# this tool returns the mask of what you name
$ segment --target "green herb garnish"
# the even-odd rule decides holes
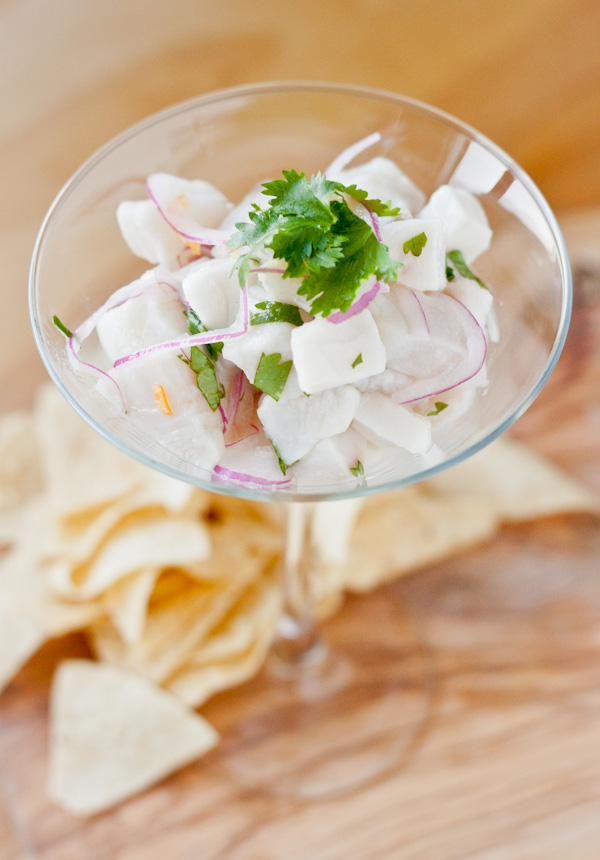
[[[447,257],[452,263],[461,276],[475,281],[483,288],[489,291],[489,287],[477,276],[473,272],[465,262],[462,252],[458,250],[455,250],[448,252]]]
[[[72,338],[72,333],[62,322],[57,315],[53,315],[52,319],[55,326],[68,338]]]
[[[453,281],[455,277],[454,271],[451,266],[446,265],[446,277],[449,282]]]
[[[362,202],[378,215],[396,215],[399,211],[380,201],[368,199],[366,192],[328,180],[320,174],[307,178],[305,174],[292,170],[283,172],[283,179],[263,184],[263,193],[272,199],[263,211],[256,204],[249,216],[251,223],[236,223],[238,231],[230,241],[233,248],[248,246],[248,250],[237,261],[240,283],[244,285],[249,274],[252,260],[259,250],[267,248],[272,250],[275,257],[287,263],[283,277],[304,278],[297,292],[311,301],[311,313],[326,316],[336,310],[346,311],[352,303],[361,284],[372,275],[381,280],[395,280],[399,264],[390,257],[388,247],[378,240],[369,224],[353,212],[342,195],[347,194]]]
[[[419,257],[427,242],[427,238],[426,233],[422,232],[403,243],[403,250],[405,254],[411,253],[414,257]]]
[[[250,319],[250,324],[255,325],[273,322],[286,322],[296,326],[302,325],[303,321],[298,307],[287,303],[264,301],[256,304],[256,308],[263,312],[261,313],[252,313]]]
[[[206,333],[208,330],[194,311],[191,308],[183,311],[185,316],[186,316],[189,330],[192,335]],[[217,342],[213,343],[208,343],[204,345],[209,355],[215,362],[223,347],[223,342]]]
[[[427,414],[429,416],[433,416],[437,415],[442,411],[447,408],[448,404],[440,401],[434,403],[435,409]]]
[[[196,382],[199,389],[213,412],[218,408],[221,400],[225,395],[224,387],[218,383],[214,364],[210,357],[198,346],[192,346],[191,349],[189,365],[196,375]]]
[[[359,354],[356,358],[352,364],[352,368],[356,367],[363,362],[362,353],[359,353]]]
[[[357,478],[364,476],[364,467],[361,461],[357,459],[357,465],[354,467],[350,467],[350,472]]]
[[[268,355],[263,353],[259,361],[254,381],[255,387],[263,391],[277,401],[283,390],[293,363],[292,360],[281,362],[281,353],[276,353]]]

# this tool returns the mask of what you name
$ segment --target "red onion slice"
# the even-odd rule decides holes
[[[462,360],[448,366],[435,377],[411,380],[393,395],[396,403],[405,404],[441,394],[472,378],[481,370],[487,354],[487,343],[485,335],[481,327],[469,310],[460,302],[447,294],[437,293],[429,297],[440,303],[444,303],[446,312],[453,315],[455,320],[461,325],[465,339],[465,355]]]
[[[146,185],[149,197],[154,203],[167,223],[184,239],[202,245],[211,247],[218,244],[224,244],[231,238],[232,232],[207,227],[199,223],[190,213],[188,207],[184,206],[179,196],[173,190],[173,177],[164,173],[155,173],[148,177]]]
[[[219,483],[223,483],[235,486],[241,486],[260,489],[274,489],[278,487],[287,485],[291,483],[291,478],[281,480],[277,480],[268,479],[232,470],[222,466],[216,465],[214,468],[213,480]]]
[[[377,296],[381,288],[381,283],[377,280],[374,285],[349,307],[347,311],[337,311],[327,316],[327,320],[334,324],[339,324],[365,310],[368,306]]]
[[[407,289],[397,289],[394,293],[394,301],[402,313],[408,328],[408,334],[415,337],[425,337],[430,334],[430,330],[426,315],[420,300],[414,291]]]
[[[101,379],[107,378],[116,386],[118,393],[124,412],[128,411],[124,396],[118,382],[107,372],[97,366],[82,360],[78,354],[80,346],[76,341],[75,335],[71,335],[68,341],[68,357],[70,362],[74,368]]]
[[[122,365],[158,351],[166,350],[185,349],[193,346],[219,342],[241,336],[247,332],[249,325],[249,311],[247,291],[245,287],[242,291],[243,298],[242,305],[242,316],[241,325],[237,318],[232,325],[224,329],[212,330],[196,335],[188,336],[171,341],[158,343],[133,353],[121,357],[114,362],[113,367]]]

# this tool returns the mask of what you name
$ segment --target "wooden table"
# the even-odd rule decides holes
[[[0,61],[3,123],[0,129],[1,377],[4,408],[29,405],[44,374],[30,336],[26,310],[27,267],[35,235],[45,211],[60,186],[91,151],[132,122],[165,105],[214,88],[265,79],[327,79],[383,87],[431,102],[481,129],[523,163],[562,217],[578,263],[576,310],[566,353],[547,389],[514,432],[600,491],[600,252],[600,219],[594,209],[600,202],[600,5],[593,0],[455,0],[306,0],[197,2],[42,0],[6,0],[0,7]],[[241,790],[219,764],[218,752],[116,810],[83,824],[48,804],[44,796],[48,689],[52,668],[63,655],[86,653],[78,637],[50,644],[21,673],[0,702],[0,860],[217,860],[466,860],[596,860],[600,855],[600,538],[597,518],[572,515],[505,530],[496,540],[446,564],[420,571],[361,603],[360,612],[377,611],[377,601],[395,599],[415,618],[437,679],[433,717],[420,743],[397,773],[359,793],[320,805],[270,798]],[[220,726],[245,701],[243,689],[216,698],[205,711]],[[332,624],[332,633],[353,621],[353,602]],[[588,206],[588,215],[569,214]]]

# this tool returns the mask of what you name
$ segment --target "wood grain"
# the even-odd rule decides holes
[[[168,104],[214,88],[267,79],[331,79],[391,89],[433,103],[481,129],[525,166],[559,213],[589,207],[588,213],[563,218],[578,272],[575,316],[564,356],[544,393],[514,431],[576,476],[600,490],[600,280],[596,249],[600,242],[600,51],[600,5],[593,0],[454,0],[303,0],[256,1],[138,0],[83,3],[78,0],[7,0],[0,4],[0,264],[0,329],[2,409],[29,404],[43,373],[29,334],[25,293],[30,253],[43,214],[61,185],[90,152],[128,124]],[[0,702],[0,860],[410,860],[596,860],[600,855],[600,641],[599,522],[591,517],[563,517],[505,530],[497,540],[447,564],[429,567],[371,597],[351,602],[327,631],[335,638],[384,602],[414,617],[437,680],[434,721],[402,769],[359,793],[324,804],[304,804],[251,792],[238,785],[218,751],[112,812],[82,823],[49,804],[44,796],[48,690],[53,668],[63,656],[88,653],[78,636],[49,644],[21,673]],[[253,698],[248,688],[220,695],[208,706],[207,717],[223,728],[242,715]],[[416,672],[420,658],[406,643],[405,672]]]

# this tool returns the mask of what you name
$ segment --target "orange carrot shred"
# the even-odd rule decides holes
[[[163,414],[172,416],[174,414],[167,399],[165,391],[162,385],[154,384],[152,388],[155,403],[158,410]]]

